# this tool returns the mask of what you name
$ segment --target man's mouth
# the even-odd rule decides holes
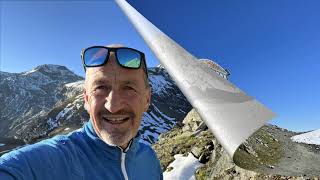
[[[131,118],[128,116],[103,116],[103,119],[107,122],[111,124],[121,124],[129,120]]]

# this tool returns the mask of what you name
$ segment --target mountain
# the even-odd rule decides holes
[[[0,91],[0,100],[4,105],[0,112],[0,136],[12,137],[16,135],[22,127],[30,123],[35,116],[39,116],[44,113],[50,110],[58,101],[62,101],[66,98],[61,89],[63,88],[64,84],[73,82],[84,79],[82,77],[78,76],[63,66],[53,65],[46,65],[48,64],[39,66],[28,72],[16,73],[11,73],[1,72]]]
[[[21,73],[11,73],[1,72],[1,76],[2,80],[0,86],[0,101],[5,102],[6,106],[1,110],[0,117],[0,126],[1,128],[0,135],[8,139],[0,141],[5,141],[7,146],[10,141],[6,140],[12,138],[22,140],[26,143],[31,143],[59,134],[65,134],[81,127],[83,123],[90,118],[83,106],[84,103],[82,94],[83,90],[83,78],[76,75],[65,67],[56,65],[41,65],[30,71]],[[169,130],[178,122],[182,120],[192,107],[163,67],[156,67],[148,69],[150,83],[152,90],[152,100],[149,110],[144,114],[142,124],[140,131],[143,143],[150,144],[155,142],[160,134]],[[5,150],[5,146],[1,146],[0,149]],[[17,141],[12,139],[12,143]]]
[[[194,175],[196,179],[200,180],[215,179],[254,179],[258,180],[265,179],[269,180],[288,179],[319,179],[320,175],[319,167],[320,161],[320,145],[313,145],[294,142],[289,138],[299,136],[299,133],[293,132],[268,124],[262,127],[243,143],[236,152],[233,161],[204,123],[197,112],[193,108],[188,114],[182,122],[166,133],[162,134],[159,139],[153,146],[156,151],[161,163],[162,168],[164,172],[164,177],[177,179],[190,178],[190,171],[193,171],[191,175]],[[304,133],[300,135],[307,136]]]

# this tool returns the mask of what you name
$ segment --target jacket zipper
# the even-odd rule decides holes
[[[121,151],[121,170],[125,180],[128,180],[128,176],[126,171],[125,164],[126,153],[123,151]]]
[[[122,149],[119,145],[118,147],[121,151],[121,170],[125,180],[129,180],[125,165],[126,156],[126,152],[128,151],[131,146],[132,142],[133,142],[132,139],[129,141],[129,143],[126,149]]]

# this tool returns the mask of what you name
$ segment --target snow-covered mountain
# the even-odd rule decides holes
[[[320,145],[320,129],[312,131],[305,133],[304,133],[291,137],[291,140],[294,140],[292,141],[300,143],[311,144]]]
[[[83,78],[76,75],[65,67],[54,65],[42,65],[30,71],[21,73],[11,73],[1,72],[0,94],[0,101],[5,103],[4,109],[1,110],[0,117],[1,136],[14,137],[23,140],[28,143],[52,136],[56,134],[66,133],[81,127],[83,123],[89,119],[89,116],[84,108],[82,95],[83,85]],[[187,113],[191,110],[191,106],[165,70],[165,69],[158,67],[148,69],[149,74],[150,84],[152,88],[152,101],[149,110],[144,115],[142,125],[140,129],[142,137],[142,142],[147,144],[155,142],[160,134],[169,130],[179,121],[183,119]]]
[[[186,114],[193,108],[168,74],[164,68],[160,67],[156,67],[154,68],[150,68],[148,72],[149,74],[149,80],[152,90],[151,104],[148,111],[144,115],[143,120],[141,126],[142,135],[142,139],[147,143],[151,143],[155,142],[160,134],[169,130],[178,122],[183,120]]]
[[[64,84],[77,81],[83,79],[82,77],[78,76],[63,66],[53,65],[41,65],[28,72],[16,73],[11,73],[1,72],[0,91],[0,101],[2,105],[0,113],[0,136],[14,136],[24,125],[31,123],[33,118],[42,114],[50,110],[57,102],[66,99],[65,95],[61,90],[64,86]]]

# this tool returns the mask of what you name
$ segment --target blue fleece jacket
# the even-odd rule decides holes
[[[0,180],[12,180],[16,179],[21,180],[87,180],[120,180],[128,178],[130,180],[158,180],[163,178],[159,161],[155,153],[152,148],[139,142],[135,138],[126,152],[123,152],[119,147],[111,146],[103,142],[96,134],[89,120],[82,128],[67,135],[60,135],[10,152],[0,157]]]

